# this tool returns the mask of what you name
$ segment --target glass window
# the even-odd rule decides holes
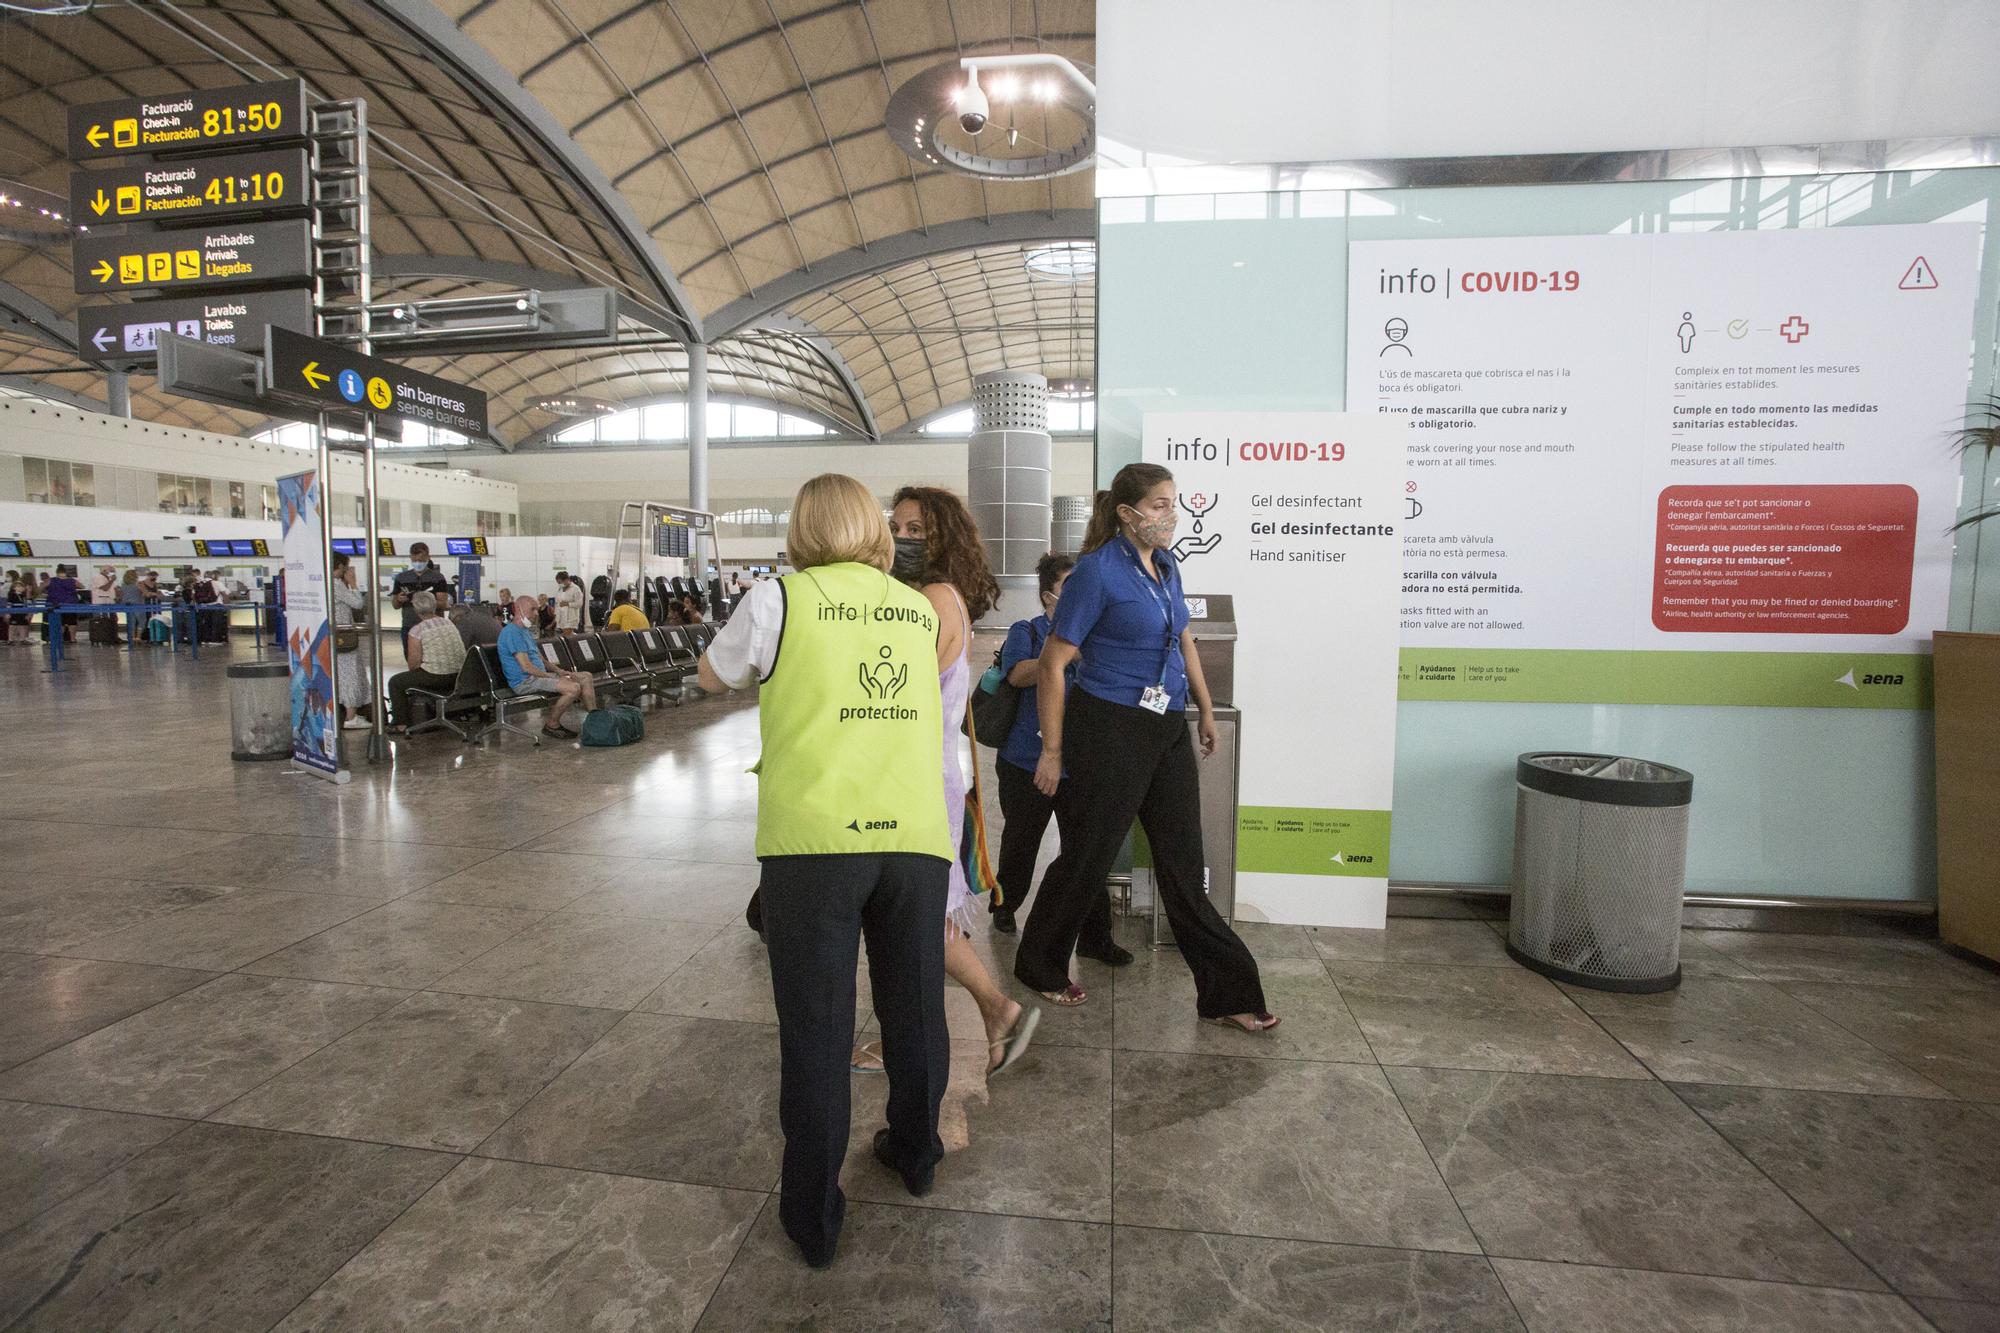
[[[193,495],[195,512],[200,515],[213,515],[215,511],[214,484],[210,478],[194,478],[193,483]]]
[[[707,406],[706,419],[709,439],[719,439],[730,438],[733,434],[729,404],[725,403],[710,402]]]
[[[262,516],[264,520],[273,521],[279,518],[278,498],[276,486],[264,485],[261,489]]]
[[[352,497],[353,522],[356,526],[366,528],[366,505],[364,496],[357,495]]]
[[[815,421],[797,415],[783,414],[780,420],[780,434],[787,437],[798,436],[819,436],[829,433],[827,429]]]
[[[922,427],[924,434],[955,435],[969,435],[974,427],[974,410],[969,407],[936,418]]]
[[[69,462],[58,460],[48,460],[48,503],[68,505],[73,503],[73,492],[71,482],[71,468]]]
[[[1072,433],[1079,430],[1079,404],[1074,401],[1057,399],[1049,402],[1047,408],[1047,428],[1052,433],[1068,432]]]
[[[630,442],[640,438],[640,413],[634,409],[611,414],[600,419],[598,439],[605,442]]]
[[[76,463],[71,466],[72,476],[72,503],[78,506],[94,507],[96,503],[96,494],[94,466],[89,464]]]
[[[740,404],[734,407],[734,425],[736,435],[749,438],[772,438],[777,436],[777,414],[774,409]]]
[[[419,530],[428,533],[432,531],[432,506],[428,504],[421,504],[419,511]]]
[[[648,440],[670,440],[685,439],[687,431],[687,409],[684,403],[651,405],[643,409],[642,436]]]
[[[38,458],[29,457],[24,459],[25,481],[25,492],[28,501],[32,503],[50,503],[48,465],[46,461]]]
[[[171,513],[176,512],[177,504],[177,482],[175,477],[170,474],[155,474],[157,479],[157,507],[160,512]]]
[[[228,493],[229,515],[234,518],[242,518],[247,517],[245,482],[233,481],[228,484]]]
[[[183,515],[191,515],[197,513],[195,490],[195,479],[188,476],[177,476],[175,480],[176,494],[176,510]]]
[[[558,443],[594,443],[596,439],[597,421],[593,419],[569,427],[558,433],[555,438]]]

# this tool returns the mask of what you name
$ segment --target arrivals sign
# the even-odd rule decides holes
[[[78,309],[78,352],[84,359],[102,363],[122,364],[156,359],[159,334],[171,333],[213,345],[248,352],[262,351],[268,327],[310,329],[315,321],[310,293],[304,290],[161,299],[132,304],[87,305]]]
[[[78,171],[71,175],[71,216],[86,223],[195,221],[217,216],[303,210],[311,200],[306,154],[303,149],[287,149]]]
[[[140,289],[165,291],[271,284],[309,280],[313,269],[309,222],[301,219],[168,231],[134,231],[122,236],[81,235],[73,243],[74,286],[78,293],[113,292]]]
[[[1143,458],[1175,473],[1180,513],[1175,551],[1187,591],[1230,591],[1236,607],[1235,701],[1242,711],[1235,902],[1239,918],[1289,923],[1379,928],[1385,920],[1394,767],[1406,423],[1385,416],[1305,412],[1146,413],[1143,423]]]
[[[124,99],[73,107],[68,112],[69,156],[75,160],[213,147],[239,147],[304,138],[307,132],[305,94],[302,82],[296,79],[170,94],[157,97]]]
[[[474,437],[485,437],[489,428],[485,393],[436,376],[425,374],[328,342],[273,327],[266,346],[270,393],[334,410],[355,410],[420,423]]]
[[[1964,415],[1983,225],[1978,222],[1640,234],[1362,241],[1350,243],[1347,400],[1352,410],[1411,423],[1409,486],[1401,549],[1404,699],[1886,708],[1928,707],[1930,635],[1945,626],[1961,468],[1948,439]]]

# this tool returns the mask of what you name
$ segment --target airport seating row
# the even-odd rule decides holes
[[[695,674],[697,662],[716,634],[715,626],[656,627],[635,631],[552,636],[539,641],[546,663],[590,674],[601,698],[635,702],[649,695],[679,705],[686,696],[686,683]],[[538,691],[517,691],[508,685],[497,646],[480,645],[470,651],[451,691],[414,689],[411,696],[429,703],[432,716],[409,727],[409,735],[445,729],[468,743],[479,744],[497,731],[512,731],[540,745],[540,731],[513,722],[514,714],[549,705],[552,696]]]

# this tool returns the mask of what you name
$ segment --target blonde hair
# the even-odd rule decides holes
[[[847,562],[864,564],[886,572],[892,564],[894,547],[879,501],[864,484],[849,475],[830,473],[815,477],[802,485],[795,498],[786,541],[786,559],[796,570]]]

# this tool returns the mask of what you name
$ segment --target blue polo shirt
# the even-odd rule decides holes
[[[1082,651],[1074,687],[1106,701],[1136,707],[1147,687],[1165,685],[1172,711],[1185,708],[1188,681],[1178,638],[1189,621],[1178,564],[1168,551],[1153,551],[1152,560],[1160,578],[1148,576],[1128,539],[1122,535],[1080,558],[1063,587],[1052,629],[1054,635]]]
[[[508,686],[518,690],[529,677],[516,658],[517,653],[526,653],[530,661],[546,665],[546,661],[535,638],[518,624],[509,622],[501,631],[496,645]]]
[[[1019,687],[1019,704],[1013,728],[997,752],[1000,760],[1031,771],[1038,766],[1042,745],[1037,699],[1038,686]],[[1000,666],[1004,676],[1021,662],[1038,658],[1051,632],[1051,622],[1045,614],[1029,620],[1016,621],[1011,627],[1001,654]],[[1074,681],[1076,668],[1074,663],[1066,670],[1066,679]]]

